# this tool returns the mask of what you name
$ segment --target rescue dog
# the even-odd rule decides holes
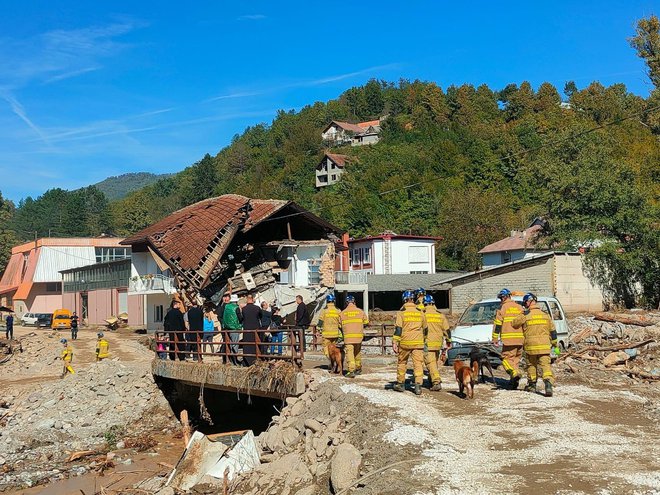
[[[478,371],[478,365],[476,362],[470,367],[466,365],[463,361],[456,360],[453,364],[454,369],[457,382],[459,386],[459,391],[460,395],[465,396],[471,400],[474,396],[474,377]],[[467,390],[467,393],[464,391]]]
[[[475,367],[475,363],[477,364],[476,371],[473,376],[473,381],[484,383],[485,379],[484,366],[489,371],[491,378],[494,384],[494,375],[492,366],[488,358],[489,352],[487,349],[477,347],[473,347],[470,352],[470,366],[474,371]]]
[[[333,373],[343,375],[343,370],[344,352],[343,348],[338,347],[335,342],[330,342],[327,348],[330,361],[329,371]]]

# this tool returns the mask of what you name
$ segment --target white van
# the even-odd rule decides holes
[[[469,354],[475,344],[483,344],[495,349],[499,352],[502,348],[492,345],[492,332],[495,315],[502,303],[498,298],[481,300],[467,308],[451,333],[452,339],[452,346],[447,353],[447,364],[451,364],[455,359],[469,360]],[[539,296],[537,304],[545,312],[552,316],[557,333],[558,343],[563,353],[568,346],[568,327],[564,311],[558,299],[552,296]],[[500,359],[491,354],[490,359],[493,364],[497,365],[501,364]],[[522,295],[513,295],[512,299],[522,305]]]

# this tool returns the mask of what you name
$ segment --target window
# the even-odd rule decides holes
[[[371,249],[372,248],[368,247],[366,248],[362,248],[362,258],[363,264],[368,265],[372,264],[371,263]]]
[[[154,322],[158,323],[159,322],[163,322],[163,305],[155,305],[154,308]]]
[[[52,283],[47,283],[46,286],[46,292],[54,293],[56,292],[60,292],[61,290],[60,283],[56,282]]]
[[[556,302],[552,301],[548,301],[547,303],[550,309],[550,310],[553,320],[563,320],[562,314]]]
[[[429,263],[429,248],[426,246],[409,246],[409,263]]]
[[[308,265],[308,281],[309,285],[320,285],[320,263],[312,265],[312,264]]]
[[[124,247],[95,247],[96,262],[98,263],[118,260],[130,258],[131,254],[130,252],[130,248]]]
[[[409,273],[414,274],[428,274],[428,271],[412,271]]]
[[[511,262],[511,253],[507,251],[503,252],[502,253],[502,263],[507,263]]]
[[[357,248],[352,250],[352,265],[355,266],[359,266],[361,263],[361,248]]]
[[[333,181],[337,180],[337,176],[336,174],[332,174],[331,178]]]

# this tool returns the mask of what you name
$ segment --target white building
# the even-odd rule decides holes
[[[383,118],[377,120],[362,122],[355,124],[339,121],[331,121],[322,132],[322,138],[327,145],[335,146],[339,146],[347,144],[354,146],[358,146],[377,143],[380,140],[379,136],[381,129],[381,123]]]
[[[350,271],[357,271],[375,275],[390,274],[435,274],[435,245],[441,238],[435,237],[404,235],[398,235],[394,233],[384,233],[384,234],[357,239],[348,240],[349,254],[348,266],[341,268]]]
[[[334,184],[338,182],[343,174],[346,163],[349,158],[348,156],[339,154],[326,153],[316,169],[316,187],[319,188]]]

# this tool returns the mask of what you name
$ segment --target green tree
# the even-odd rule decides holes
[[[15,210],[13,202],[3,198],[1,191],[0,194],[0,273],[3,272],[8,262],[11,255],[11,249],[16,243],[16,238],[15,233],[11,228],[12,220]]]
[[[649,78],[656,88],[660,88],[660,20],[656,15],[652,15],[646,19],[640,19],[637,24],[635,36],[629,39],[631,45],[637,52],[638,56],[644,60],[647,65]]]

